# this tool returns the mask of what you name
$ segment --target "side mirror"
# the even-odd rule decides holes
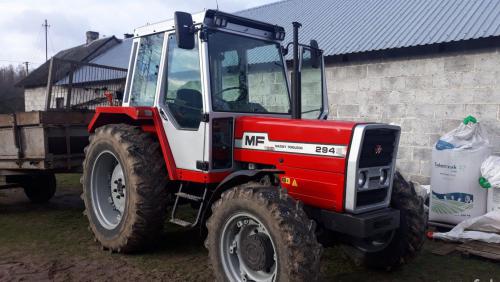
[[[185,49],[193,49],[195,45],[195,36],[193,32],[193,22],[191,14],[177,11],[175,14],[175,20],[174,18],[175,26],[175,30],[178,48]]]
[[[311,63],[313,68],[320,68],[321,64],[321,51],[316,40],[312,40],[310,41],[311,53]]]

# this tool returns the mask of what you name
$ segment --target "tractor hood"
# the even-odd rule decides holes
[[[237,117],[235,127],[235,161],[262,163],[278,166],[286,166],[342,173],[345,171],[345,162],[353,130],[357,123],[353,122],[322,120],[312,120],[260,117]]]

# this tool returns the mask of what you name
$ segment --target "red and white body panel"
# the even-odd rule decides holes
[[[272,166],[284,172],[280,177],[281,184],[291,196],[315,207],[341,212],[344,208],[345,189],[346,159],[354,128],[357,123],[351,122],[316,120],[292,120],[288,118],[235,116],[234,129],[234,162]],[[170,180],[175,180],[202,183],[219,183],[237,167],[224,171],[205,171],[184,169],[178,166],[173,155],[172,149],[159,113],[157,108],[142,107],[138,108],[128,107],[103,107],[97,109],[96,115],[89,126],[91,132],[104,123],[131,123],[141,126],[144,131],[155,133],[158,137],[167,166]],[[190,150],[189,143],[181,150]]]
[[[281,177],[281,185],[287,189],[289,194],[307,204],[313,205],[321,208],[339,211],[343,210],[344,188],[344,179],[346,167],[346,156],[350,142],[352,130],[356,124],[352,122],[343,122],[320,120],[293,120],[285,118],[241,117],[236,119],[235,130],[235,140],[234,157],[235,161],[271,165],[285,172]],[[264,143],[256,144],[259,140]]]

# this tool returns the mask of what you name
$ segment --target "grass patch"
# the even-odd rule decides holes
[[[58,188],[62,188],[65,190],[77,190],[81,191],[82,190],[82,186],[80,182],[81,174],[73,173],[75,174],[58,174],[56,175],[57,185]]]
[[[11,198],[0,198],[0,248],[4,253],[17,252],[36,255],[48,259],[56,257],[60,259],[69,258],[80,258],[84,261],[100,262],[104,265],[112,262],[119,266],[134,267],[148,273],[161,273],[173,281],[209,281],[213,279],[209,265],[207,252],[197,229],[187,230],[167,224],[164,233],[152,249],[142,253],[131,255],[112,254],[100,250],[99,245],[93,241],[93,236],[88,230],[87,218],[82,215],[83,207],[79,198],[81,187],[79,183],[80,174],[57,175],[59,197],[45,205],[30,205],[20,190],[16,202],[5,203]],[[500,277],[500,268],[497,263],[472,257],[468,258],[457,255],[440,256],[432,254],[431,250],[439,246],[439,242],[427,241],[423,251],[416,259],[409,264],[392,272],[375,271],[356,266],[344,256],[339,247],[324,250],[321,267],[322,279],[326,281],[471,281],[477,279],[488,282],[490,278]],[[179,214],[182,216],[187,215],[182,209]]]

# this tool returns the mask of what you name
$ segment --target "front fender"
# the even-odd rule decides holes
[[[255,170],[239,170],[232,173],[225,177],[223,181],[219,183],[212,193],[209,199],[205,204],[202,218],[204,223],[207,218],[208,218],[211,207],[214,202],[219,199],[222,193],[227,190],[238,185],[244,184],[252,181],[259,180],[268,175],[283,174],[284,171],[276,169],[257,169]],[[204,224],[200,224],[201,233],[203,233],[204,228]]]
[[[259,179],[263,178],[264,176],[278,174],[283,174],[285,171],[274,169],[258,169],[254,170],[242,170],[236,171],[230,174],[215,188],[214,192],[221,191],[221,193],[229,188],[242,184],[250,182]]]

